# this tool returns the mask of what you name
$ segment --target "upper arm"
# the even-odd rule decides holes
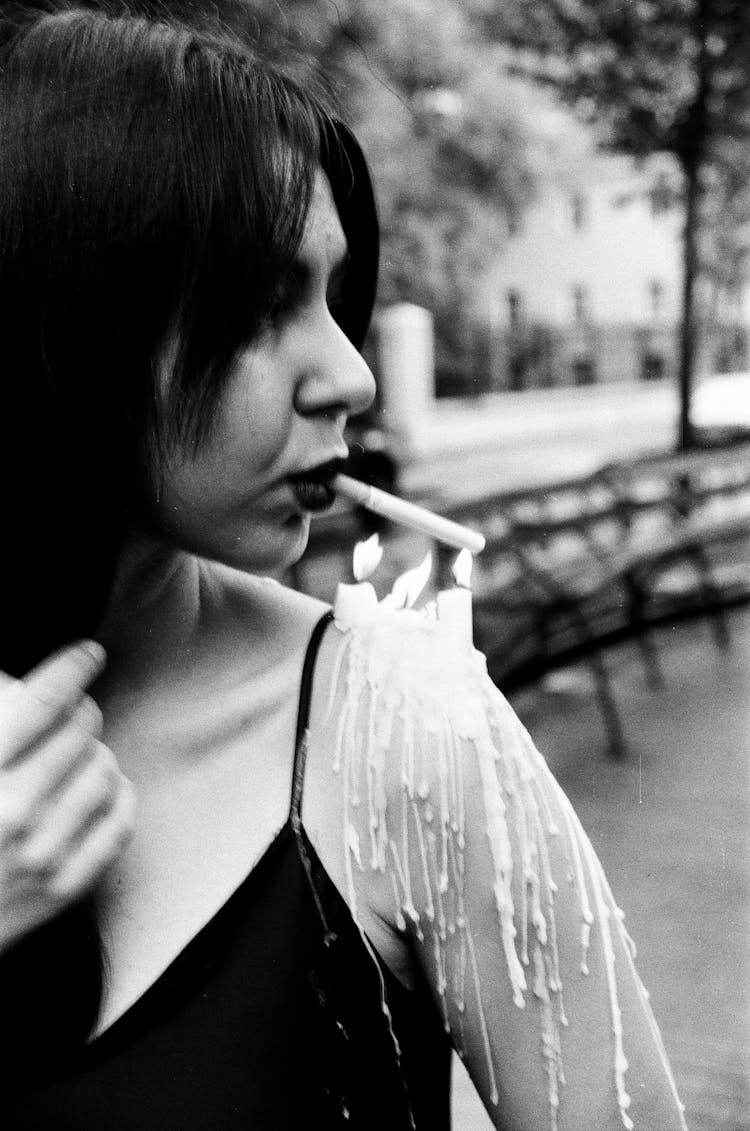
[[[338,681],[340,697],[331,703],[336,735],[335,767],[341,778],[348,897],[356,915],[358,900],[388,900],[393,929],[411,938],[422,975],[428,980],[453,1041],[496,1124],[531,1131],[547,1127],[580,1131],[624,1127],[678,1129],[684,1125],[656,1026],[633,965],[632,947],[598,860],[571,807],[509,705],[488,679],[479,653],[459,655],[434,630],[376,630],[346,638]]]

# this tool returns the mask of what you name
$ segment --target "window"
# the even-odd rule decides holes
[[[573,318],[576,323],[584,323],[590,321],[591,314],[588,288],[579,284],[575,284],[572,289],[572,296]]]
[[[580,193],[575,193],[572,198],[572,219],[574,230],[581,231],[586,227],[588,220],[588,203],[586,197]]]
[[[573,384],[577,386],[590,385],[595,383],[596,379],[595,365],[592,358],[588,356],[573,359],[571,368]]]
[[[654,352],[647,352],[642,356],[641,375],[642,380],[647,381],[658,381],[663,379],[665,374],[665,361],[663,356]]]
[[[524,358],[520,356],[515,356],[510,359],[508,374],[509,383],[508,388],[512,391],[519,391],[525,387],[526,371],[526,363]]]
[[[508,323],[512,331],[518,329],[522,319],[522,301],[520,293],[514,289],[507,292],[507,305]]]
[[[665,299],[665,288],[663,283],[657,279],[652,279],[648,285],[648,306],[649,316],[652,321],[658,321],[662,319],[664,315]]]
[[[665,173],[660,173],[649,192],[649,199],[651,215],[657,217],[669,211],[677,201],[678,197]]]

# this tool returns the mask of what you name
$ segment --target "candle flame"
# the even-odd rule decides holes
[[[395,580],[390,594],[393,604],[396,608],[411,607],[416,601],[428,581],[432,567],[432,556],[429,552],[419,566],[402,574]]]
[[[379,542],[378,534],[374,533],[369,539],[356,543],[353,553],[353,574],[356,581],[361,582],[370,577],[381,561],[383,554],[383,549]]]
[[[469,589],[473,560],[471,553],[468,549],[462,549],[456,558],[451,570],[456,585],[463,588]]]

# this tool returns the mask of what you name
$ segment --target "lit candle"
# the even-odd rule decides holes
[[[420,565],[404,573],[397,577],[390,592],[381,603],[382,608],[396,610],[411,609],[422,592],[429,579],[432,567],[432,555],[428,552]]]
[[[356,544],[353,555],[353,572],[355,584],[338,583],[333,607],[334,619],[340,627],[361,627],[370,623],[376,617],[378,606],[377,596],[373,586],[367,579],[377,567],[382,557],[383,551],[379,543],[378,535],[374,534],[367,540]]]
[[[456,648],[471,650],[473,646],[472,605],[472,597],[470,587],[470,580],[472,557],[468,550],[464,549],[458,555],[451,570],[455,583],[454,589],[441,591],[437,595],[437,607],[438,621],[450,635]]]

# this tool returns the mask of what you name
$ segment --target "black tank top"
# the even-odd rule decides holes
[[[312,676],[319,644],[330,616],[317,624],[308,648],[302,677],[291,805],[287,821],[243,883],[134,1005],[55,1074],[17,1097],[0,1097],[0,1125],[13,1131],[288,1131],[311,1127],[357,1131],[405,1131],[413,1125],[426,1131],[448,1131],[450,1048],[437,1010],[425,990],[407,991],[382,963],[374,963],[346,904],[321,865],[300,821]],[[381,1005],[383,987],[391,1016],[392,1031]]]

